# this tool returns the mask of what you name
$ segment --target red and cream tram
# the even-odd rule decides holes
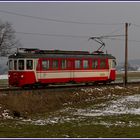
[[[100,52],[91,53],[84,51],[70,51],[54,50],[50,50],[28,49],[24,49],[24,51],[22,52],[18,52],[10,56],[9,57],[9,73],[8,71],[9,77],[9,86],[21,87],[30,86],[46,85],[50,84],[65,83],[90,83],[94,82],[98,83],[104,83],[114,81],[116,76],[116,68],[115,70],[116,61],[115,57],[109,54],[100,53]]]

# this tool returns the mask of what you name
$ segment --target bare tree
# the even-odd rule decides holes
[[[0,56],[6,56],[10,53],[11,49],[16,48],[18,48],[19,42],[16,38],[15,34],[15,30],[13,29],[12,24],[11,24],[8,22],[2,23],[4,22],[0,21]]]

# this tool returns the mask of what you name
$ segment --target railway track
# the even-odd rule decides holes
[[[81,83],[83,84],[73,84],[57,85],[50,85],[44,88],[41,87],[37,88],[27,88],[25,89],[13,87],[13,88],[8,87],[8,85],[3,85],[5,86],[0,85],[0,91],[8,91],[6,92],[13,91],[25,91],[29,90],[27,91],[33,90],[31,91],[37,90],[35,91],[46,90],[53,91],[57,90],[59,91],[63,90],[61,91],[73,89],[74,90],[78,88],[94,88],[99,87],[97,88],[104,87],[108,87],[113,86],[111,87],[116,86],[124,86],[124,83],[120,82],[114,82],[116,83],[104,84],[91,84],[93,83],[85,84]],[[129,82],[128,81],[127,86],[136,85],[140,85],[140,81],[135,81],[137,82]]]

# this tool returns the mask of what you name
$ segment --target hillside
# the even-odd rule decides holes
[[[128,71],[136,71],[140,69],[140,59],[136,59],[132,60],[128,60]],[[116,67],[118,71],[120,71],[124,70],[124,62],[118,62]]]

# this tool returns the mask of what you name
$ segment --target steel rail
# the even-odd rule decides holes
[[[14,91],[28,91],[26,90],[31,91],[32,91],[36,90],[34,91],[46,90],[53,91],[58,90],[62,91],[61,90],[65,91],[64,90],[74,89],[81,88],[89,88],[104,87],[117,86],[121,86],[126,87],[132,85],[140,85],[140,81],[135,81],[137,82],[128,82],[126,86],[125,86],[123,82],[119,82],[106,84],[98,83],[99,84],[90,83],[86,84],[82,83],[77,84],[73,84],[57,85],[50,85],[46,87],[34,88],[28,88],[22,89],[24,88],[10,87],[6,86],[8,87],[3,86],[5,87],[0,86],[0,92],[5,91],[9,91],[7,92]]]

